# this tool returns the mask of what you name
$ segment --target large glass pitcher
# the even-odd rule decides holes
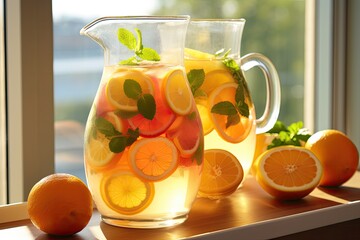
[[[222,162],[227,154],[235,156],[241,164],[245,178],[252,165],[256,141],[256,133],[263,133],[272,128],[278,117],[280,106],[280,85],[277,72],[270,60],[258,53],[251,53],[241,58],[240,51],[241,41],[245,20],[241,19],[228,20],[224,19],[201,20],[193,19],[189,24],[185,46],[185,66],[192,91],[201,116],[205,138],[205,158],[209,155],[213,162],[210,168],[205,164],[203,177],[207,176],[207,182],[214,180],[212,184],[208,184],[208,188],[200,189],[199,195],[214,198],[229,194],[227,188],[218,188],[225,191],[214,191],[214,184],[222,181],[216,181],[216,177],[221,177],[222,171],[218,168],[223,164],[217,164],[216,161]],[[260,118],[256,119],[255,109],[252,100],[243,72],[257,66],[263,71],[267,86],[267,98],[266,109]],[[236,175],[233,180],[229,177],[226,184],[232,181],[236,181]],[[219,149],[223,150],[221,154],[217,154]]]
[[[86,124],[84,154],[87,181],[97,208],[101,214],[103,221],[112,225],[139,228],[153,228],[171,226],[185,221],[198,190],[203,159],[203,133],[199,115],[187,81],[183,63],[184,43],[189,16],[153,17],[108,17],[95,20],[81,30],[81,34],[89,37],[98,43],[104,50],[104,66],[102,78]]]

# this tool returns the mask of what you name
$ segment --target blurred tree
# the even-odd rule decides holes
[[[189,15],[193,18],[245,18],[247,22],[243,33],[242,46],[242,54],[253,52],[259,52],[270,58],[276,67],[280,77],[282,88],[282,104],[279,119],[285,122],[286,124],[303,119],[303,108],[304,94],[303,90],[304,82],[304,68],[305,0],[199,0],[159,0],[159,9],[153,14],[162,15],[177,15],[184,14]],[[265,84],[260,70],[251,70],[246,74],[258,114],[261,114],[265,105]]]

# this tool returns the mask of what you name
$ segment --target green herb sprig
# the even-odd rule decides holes
[[[117,130],[115,128],[111,122],[102,117],[97,117],[95,120],[95,126],[98,131],[103,134],[110,140],[109,144],[109,148],[111,152],[118,153],[123,152],[127,146],[129,146],[134,142],[136,141],[139,136],[139,129],[134,130],[130,128],[129,128],[125,134],[120,132]]]
[[[136,81],[132,79],[126,79],[123,86],[125,94],[127,97],[137,101],[137,107],[140,114],[147,119],[151,120],[154,118],[156,111],[156,103],[154,97],[150,94],[143,93],[140,84]]]
[[[302,146],[302,142],[306,142],[310,137],[311,135],[308,130],[303,128],[303,122],[301,121],[296,122],[291,124],[287,127],[285,124],[278,120],[272,129],[268,131],[268,133],[277,135],[273,140],[268,146],[267,149],[270,149],[275,147],[287,145]]]
[[[136,65],[140,62],[144,60],[153,61],[160,61],[160,56],[157,52],[157,51],[153,49],[148,47],[144,47],[142,43],[142,35],[141,31],[137,28],[135,28],[135,30],[137,37],[130,31],[124,28],[119,28],[117,34],[119,42],[123,44],[125,46],[130,50],[134,52],[134,56],[120,62],[120,64],[129,65]]]
[[[235,98],[235,105],[228,101],[219,102],[212,107],[211,112],[214,113],[227,116],[227,120],[226,127],[227,128],[240,122],[240,115],[248,118],[250,113],[248,104],[244,101],[247,98],[251,100],[247,86],[242,72],[236,61],[228,57],[230,49],[225,53],[223,48],[215,53],[215,57],[221,59],[223,63],[228,69],[231,73],[233,77],[238,84],[236,91]],[[190,87],[195,98],[206,97],[206,93],[200,89],[205,79],[205,73],[203,69],[192,69],[187,73],[187,77],[189,82]]]

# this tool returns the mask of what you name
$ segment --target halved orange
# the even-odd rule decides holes
[[[222,149],[208,149],[204,151],[204,162],[203,169],[199,191],[198,195],[201,197],[206,197],[214,199],[225,197],[229,195],[235,191],[238,187],[243,179],[244,174],[243,169],[238,159],[234,155],[227,151]]]
[[[153,94],[154,90],[153,84],[151,79],[139,70],[132,69],[127,71],[123,70],[124,71],[118,71],[112,74],[106,85],[106,96],[110,104],[117,109],[128,111],[137,111],[137,100],[128,97],[125,93],[124,88],[124,84],[125,80],[130,79],[135,81],[141,86],[142,94]]]
[[[239,84],[235,83],[224,83],[218,87],[213,91],[209,97],[208,101],[208,105],[211,119],[218,134],[226,141],[232,143],[238,143],[244,140],[249,134],[252,127],[253,119],[252,115],[250,113],[249,117],[241,116],[239,113],[240,121],[236,124],[227,126],[228,116],[215,113],[211,113],[211,110],[214,105],[221,102],[227,101],[231,103],[235,106],[236,105],[235,100],[236,90]],[[250,103],[248,101],[247,104],[251,107]]]
[[[101,195],[103,200],[107,206],[118,213],[126,215],[133,215],[138,213],[142,211],[148,207],[151,203],[154,197],[154,184],[150,182],[143,181],[137,177],[132,173],[128,171],[115,171],[112,173],[105,174],[101,182]]]
[[[184,71],[180,69],[176,69],[167,75],[164,84],[163,82],[164,89],[163,91],[168,104],[175,113],[179,115],[186,115],[190,113],[192,109],[193,105],[193,97],[190,89],[187,83],[187,79],[186,79]]]
[[[321,163],[315,155],[309,150],[302,147],[288,146],[280,146],[266,151],[261,155],[259,157],[257,164],[256,178],[261,187],[272,196],[278,199],[285,200],[290,200],[303,198],[311,192],[319,184],[323,170]]]
[[[164,137],[157,137],[155,138],[144,138],[137,141],[130,147],[129,154],[129,163],[131,168],[135,175],[146,181],[160,181],[165,179],[171,175],[176,169],[178,165],[178,153],[176,148],[173,142],[168,139]]]

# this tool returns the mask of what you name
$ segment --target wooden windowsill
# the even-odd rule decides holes
[[[229,197],[219,201],[214,201],[206,199],[197,199],[185,223],[171,228],[157,229],[131,229],[114,227],[101,222],[100,214],[95,210],[91,220],[87,227],[79,233],[64,239],[174,239],[265,239],[281,237],[331,225],[349,222],[359,226],[360,214],[360,172],[357,172],[350,181],[339,188],[317,188],[308,196],[301,200],[288,202],[280,202],[275,200],[262,190],[252,176],[246,180],[243,187]],[[52,237],[36,229],[29,220],[25,219],[20,221],[0,223],[0,239],[53,239]]]

